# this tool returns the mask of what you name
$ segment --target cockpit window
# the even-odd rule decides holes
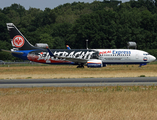
[[[149,53],[145,53],[142,55],[149,55]]]

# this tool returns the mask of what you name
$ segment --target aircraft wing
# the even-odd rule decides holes
[[[18,54],[23,54],[23,52],[18,52],[12,51],[1,49],[2,51],[11,53]]]
[[[79,63],[87,63],[88,60],[86,59],[73,58],[67,57],[55,56],[53,57],[55,57],[67,60],[68,61]]]
[[[68,61],[79,63],[85,63],[83,64],[87,63],[88,59],[83,59],[75,58],[67,57],[57,56],[53,54],[51,50],[47,47],[47,49],[49,53],[49,55],[57,58],[64,59]]]

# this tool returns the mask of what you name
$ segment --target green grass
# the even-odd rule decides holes
[[[145,75],[141,75],[138,77],[147,77]]]

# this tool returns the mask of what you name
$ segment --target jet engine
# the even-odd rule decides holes
[[[36,43],[35,46],[38,47],[46,49],[47,46],[48,48],[48,44],[46,43]]]
[[[89,67],[98,68],[103,67],[102,61],[100,60],[89,60],[87,63],[87,67]]]
[[[131,47],[135,47],[136,50],[137,46],[136,42],[129,42],[127,43],[128,45],[128,49]]]

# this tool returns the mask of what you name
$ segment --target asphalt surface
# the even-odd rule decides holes
[[[116,85],[122,86],[126,86],[143,85],[157,85],[157,77],[134,77],[130,78],[83,78],[65,79],[24,79],[12,80],[14,79],[6,80],[0,80],[0,88],[14,88],[21,87],[19,88],[30,87],[75,87],[92,86],[118,86]]]

